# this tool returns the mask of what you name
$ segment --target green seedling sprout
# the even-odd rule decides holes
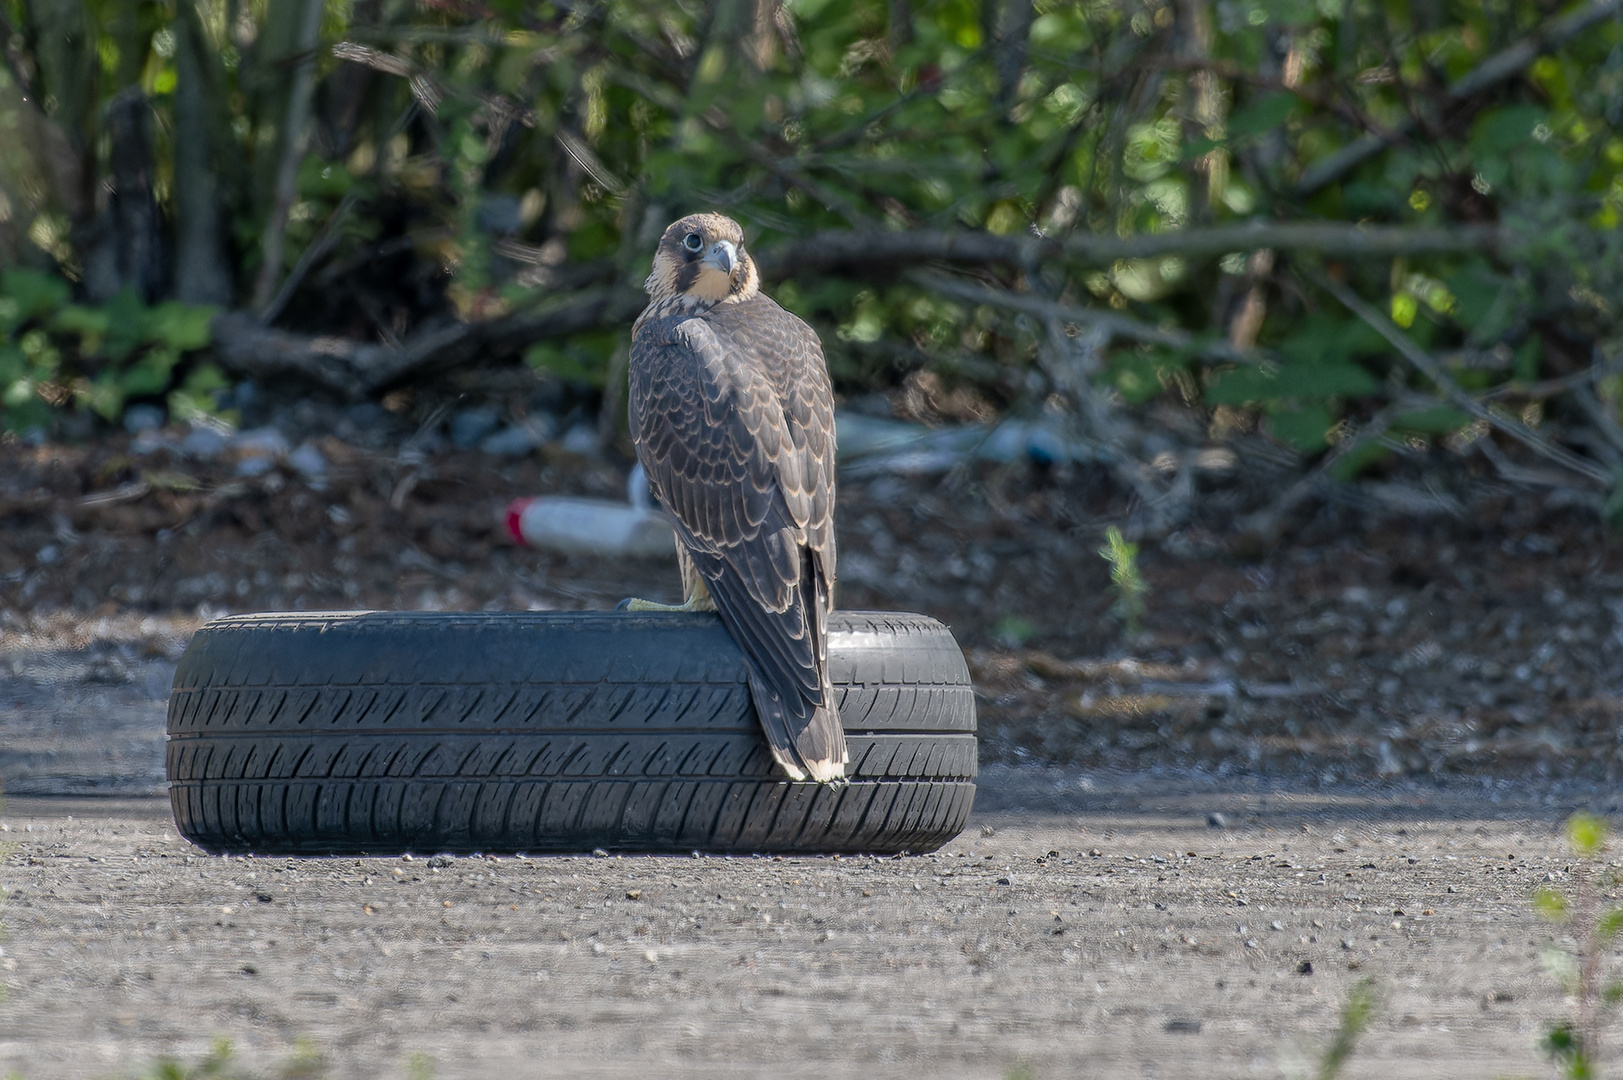
[[[1147,609],[1145,598],[1151,589],[1140,573],[1137,563],[1138,545],[1127,541],[1117,527],[1112,525],[1106,529],[1106,546],[1098,552],[1111,566],[1111,588],[1117,599],[1111,610],[1124,624],[1126,634],[1130,637],[1138,635]]]
[[[1623,927],[1623,907],[1600,908],[1600,890],[1618,885],[1618,872],[1606,869],[1604,861],[1608,830],[1605,821],[1594,813],[1576,813],[1566,822],[1565,837],[1578,862],[1572,873],[1575,882],[1568,892],[1551,887],[1537,889],[1532,900],[1538,912],[1551,922],[1570,926],[1574,947],[1553,947],[1544,952],[1544,965],[1576,1003],[1572,1017],[1550,1023],[1541,1045],[1566,1080],[1592,1080],[1599,1076],[1600,1036],[1605,1022],[1623,998],[1623,981],[1607,978],[1606,961],[1612,945]]]

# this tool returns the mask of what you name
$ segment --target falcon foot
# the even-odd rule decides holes
[[[695,573],[688,573],[685,568],[683,576],[686,592],[685,603],[678,605],[668,605],[637,598],[627,598],[618,603],[615,610],[640,612],[690,613],[695,612],[712,612],[716,610],[715,603],[702,579]]]
[[[636,598],[625,598],[616,605],[616,610],[643,612],[688,613],[695,612],[712,612],[716,610],[714,603],[707,595],[679,605],[669,605]]]

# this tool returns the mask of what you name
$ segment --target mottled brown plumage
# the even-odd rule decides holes
[[[837,780],[843,776],[847,750],[828,674],[826,624],[835,576],[834,499],[835,438],[831,389],[820,343],[809,326],[759,292],[758,277],[737,223],[721,215],[699,214],[678,220],[663,234],[646,287],[652,300],[635,325],[630,358],[630,424],[640,458],[658,498],[674,520],[689,610],[712,604],[749,661],[751,694],[774,756],[793,779]]]

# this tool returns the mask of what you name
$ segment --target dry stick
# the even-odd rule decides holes
[[[342,198],[323,226],[320,232],[305,249],[269,304],[260,313],[259,318],[262,324],[269,325],[274,322],[312,267],[332,251],[341,238],[340,229],[357,200],[353,187]],[[388,134],[380,141],[385,144],[395,135],[404,130],[419,107],[414,97],[390,127]]]
[[[1607,362],[1598,344],[1594,350],[1596,360],[1585,374],[1586,378],[1574,388],[1574,396],[1603,438],[1606,444],[1623,456],[1623,430],[1612,411],[1603,406],[1593,388],[1623,361],[1623,353]]]
[[[259,321],[264,325],[271,325],[280,314],[313,265],[328,254],[340,239],[340,227],[347,218],[356,200],[354,191],[346,192],[318,234],[304,250],[273,298],[259,313]]]
[[[1589,4],[1553,21],[1544,28],[1519,40],[1516,44],[1486,60],[1449,87],[1444,100],[1452,105],[1486,88],[1514,77],[1543,53],[1555,50],[1580,35],[1594,25],[1623,10],[1623,0],[1592,0]],[[1331,184],[1411,131],[1416,124],[1413,118],[1405,117],[1384,134],[1369,133],[1363,136],[1305,170],[1296,187],[1297,196],[1307,196]]]
[[[297,173],[307,146],[307,129],[314,86],[315,52],[324,5],[321,0],[304,0],[297,49],[299,58],[290,89],[283,132],[284,146],[277,173],[271,212],[265,226],[262,262],[254,290],[253,308],[264,312],[272,298],[277,279],[280,275],[285,231],[289,213],[297,195]]]
[[[1311,471],[1301,477],[1274,502],[1248,516],[1242,521],[1240,530],[1271,544],[1277,539],[1285,518],[1307,499],[1319,491],[1330,478],[1330,470],[1340,461],[1356,450],[1384,437],[1397,417],[1416,410],[1421,404],[1412,399],[1405,399],[1390,404],[1378,411],[1369,422],[1334,445]],[[1436,400],[1427,398],[1427,404]]]
[[[1509,397],[1522,397],[1535,400],[1547,398],[1597,382],[1601,379],[1623,372],[1623,350],[1618,355],[1607,361],[1598,361],[1588,369],[1559,377],[1527,384],[1510,382],[1483,392],[1478,398],[1483,401]]]
[[[1194,335],[1180,329],[1155,327],[1130,317],[1113,312],[1061,304],[1027,294],[1019,294],[937,274],[919,272],[908,275],[910,280],[927,290],[971,303],[983,304],[1028,314],[1042,320],[1058,319],[1065,322],[1096,327],[1109,336],[1182,350],[1187,349],[1204,358],[1255,365],[1261,362],[1262,356],[1238,349],[1224,341],[1198,342]]]
[[[1407,338],[1397,326],[1363,301],[1346,286],[1324,275],[1314,275],[1317,281],[1351,311],[1383,336],[1408,362],[1436,385],[1449,403],[1511,436],[1539,455],[1606,488],[1612,487],[1613,477],[1606,469],[1551,443],[1520,422],[1493,412],[1456,384],[1438,361]]]

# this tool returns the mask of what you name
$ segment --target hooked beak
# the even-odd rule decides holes
[[[713,245],[703,261],[704,264],[716,268],[729,277],[737,263],[737,251],[733,243],[724,240],[718,242]]]

